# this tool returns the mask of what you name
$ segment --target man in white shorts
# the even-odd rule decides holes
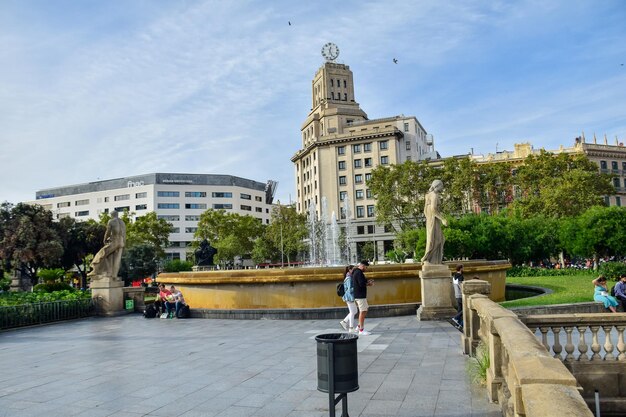
[[[367,287],[373,285],[373,280],[367,280],[364,273],[369,266],[369,262],[366,260],[362,260],[352,272],[352,285],[353,283],[355,301],[359,310],[359,314],[358,335],[368,335],[371,333],[364,329],[364,321],[368,310],[367,293]]]

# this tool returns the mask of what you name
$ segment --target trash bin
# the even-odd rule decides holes
[[[333,381],[333,393],[344,393],[353,392],[359,389],[358,378],[357,343],[358,336],[354,334],[344,333],[334,333],[330,334],[324,334],[316,336],[317,348],[318,390],[322,392],[329,392],[329,382],[330,376],[334,376]],[[332,358],[329,357],[332,351]]]

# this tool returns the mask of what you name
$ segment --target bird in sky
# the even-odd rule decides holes
[[[289,26],[291,26],[291,22],[289,20],[288,22]]]
[[[399,63],[397,62],[399,61],[395,58],[393,58],[394,65],[395,64]]]

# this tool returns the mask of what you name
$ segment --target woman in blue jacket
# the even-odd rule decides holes
[[[344,274],[344,288],[345,292],[342,298],[346,303],[349,309],[349,313],[340,323],[343,329],[351,332],[356,331],[355,322],[355,316],[358,311],[355,301],[354,294],[354,289],[352,285],[351,273],[354,266],[349,264],[345,269]]]

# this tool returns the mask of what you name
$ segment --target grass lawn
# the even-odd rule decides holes
[[[501,305],[505,307],[516,307],[544,305],[589,302],[593,302],[594,285],[590,282],[595,278],[595,275],[583,274],[585,275],[565,276],[518,277],[507,277],[506,284],[514,284],[534,286],[548,288],[554,291],[553,293],[531,298],[502,302]],[[609,282],[608,285],[609,290],[616,282]]]

